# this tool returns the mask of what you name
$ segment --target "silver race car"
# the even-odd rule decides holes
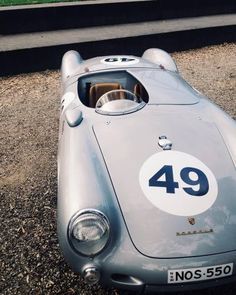
[[[75,272],[80,272],[88,284],[99,283],[105,286],[132,290],[136,292],[171,291],[209,287],[236,280],[236,122],[186,82],[179,74],[177,67],[168,53],[159,49],[147,49],[141,58],[132,56],[106,56],[83,60],[78,52],[70,51],[65,54],[62,61],[62,75],[63,95],[61,101],[58,162],[58,233],[60,246],[66,259]]]

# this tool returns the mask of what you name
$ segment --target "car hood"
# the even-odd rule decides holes
[[[93,126],[96,137],[108,169],[130,237],[137,250],[146,256],[160,258],[168,258],[206,255],[236,250],[236,171],[227,149],[219,132],[214,124],[204,120],[197,115],[183,113],[184,115],[154,110],[150,112],[144,111],[139,113],[121,117],[98,123]],[[176,171],[168,172],[174,174],[172,181],[171,174],[159,173],[154,181],[163,181],[166,186],[167,176],[172,184],[170,199],[170,204],[175,197],[175,193],[179,193],[180,202],[175,206],[170,210],[166,210],[162,203],[158,206],[148,197],[142,185],[140,175],[147,168],[143,167],[153,162],[160,160],[161,166],[156,168],[158,172],[165,164],[174,169],[171,162],[175,155],[181,155],[183,160],[181,164],[183,169],[195,166],[194,159],[206,166],[208,177],[213,177],[215,181],[208,183],[216,197],[205,208],[195,211],[194,207],[188,211],[188,206],[181,199],[184,185],[191,188],[191,180],[196,180],[196,176],[187,173],[187,178],[182,185]],[[159,137],[165,135],[173,144],[172,151],[165,151],[158,145]],[[167,187],[159,187],[157,191],[157,198],[166,197],[159,196],[158,192],[167,192]],[[190,194],[189,199],[204,200],[204,196],[195,196]],[[179,188],[173,186],[173,181],[178,182]],[[168,152],[170,156],[172,160],[168,160]],[[198,185],[193,188],[198,190]],[[150,179],[151,173],[146,180]],[[183,213],[180,208],[184,208]]]

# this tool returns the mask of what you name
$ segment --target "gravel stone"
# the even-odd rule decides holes
[[[99,285],[87,286],[79,275],[72,272],[60,252],[56,232],[57,173],[56,168],[60,89],[60,75],[58,71],[47,71],[43,72],[0,78],[0,203],[0,220],[1,228],[0,233],[1,251],[0,294],[80,294],[85,295],[94,294],[103,295],[107,294],[118,295],[121,291],[113,290],[104,290]],[[201,49],[175,53],[173,55],[181,73],[190,84],[209,97],[236,120],[236,44],[223,44],[223,45],[207,47]],[[220,287],[180,294],[218,294],[231,295],[236,294],[236,283]]]

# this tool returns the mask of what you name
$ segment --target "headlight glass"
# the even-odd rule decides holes
[[[74,249],[78,252],[84,255],[89,256],[93,256],[99,253],[106,245],[108,241],[109,237],[110,230],[108,221],[104,214],[98,211],[94,210],[88,210],[76,215],[71,221],[69,227],[69,239]]]

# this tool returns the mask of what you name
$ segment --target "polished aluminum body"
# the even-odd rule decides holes
[[[151,49],[141,57],[125,56],[99,57],[83,61],[79,54],[73,51],[67,52],[62,61],[62,79],[63,93],[61,103],[58,162],[58,233],[60,246],[67,261],[75,271],[86,275],[99,272],[100,284],[139,291],[172,291],[207,287],[236,280],[236,122],[202,94],[191,87],[180,75],[172,59],[163,51]],[[212,173],[217,184],[217,189],[212,188],[215,198],[207,209],[198,214],[184,208],[183,212],[170,213],[152,203],[142,187],[142,168],[151,156],[156,154],[161,155],[179,156],[188,155],[199,161],[211,171],[207,177],[202,176],[202,172],[195,169],[197,176],[205,181],[208,176],[210,190]],[[97,81],[102,73],[102,83],[115,73],[121,83],[123,74],[127,73],[144,86],[149,96],[144,106],[131,113],[120,115],[106,115],[97,113],[93,107],[86,106],[80,95],[80,88],[88,83],[87,76]],[[80,212],[93,209],[101,211],[109,220],[110,228],[110,238],[105,248],[97,255],[90,257],[79,255],[71,246],[68,235],[68,229],[71,219]],[[169,281],[170,271],[215,266],[229,264],[233,272],[223,278],[185,282],[173,284]],[[197,181],[187,169],[192,169],[183,158],[182,176],[190,184]],[[172,181],[175,186],[172,190],[177,193],[180,189],[182,179],[177,183]],[[192,191],[190,198],[194,198],[195,193],[198,189],[197,184]],[[160,178],[165,186],[165,178]],[[169,167],[173,164],[167,160]],[[204,196],[198,195],[198,200]],[[180,207],[186,206],[182,202]]]

